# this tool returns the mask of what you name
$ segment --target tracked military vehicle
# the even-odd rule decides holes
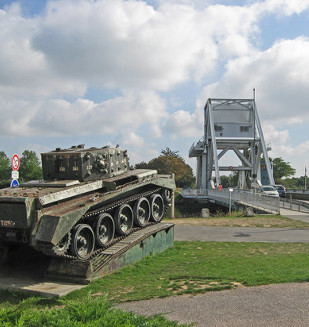
[[[86,149],[81,145],[67,149],[61,149],[41,154],[43,171],[43,180],[27,182],[16,188],[0,189],[0,245],[4,250],[11,246],[29,246],[49,256],[64,257],[86,260],[94,254],[99,249],[104,249],[130,234],[133,228],[144,228],[150,224],[160,222],[170,204],[175,186],[174,179],[170,176],[157,174],[156,170],[130,170],[127,151],[116,147],[91,148]]]

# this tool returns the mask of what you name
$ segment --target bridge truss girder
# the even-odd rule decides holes
[[[238,185],[239,189],[246,189],[251,188],[251,179],[258,175],[260,167],[260,159],[262,154],[265,163],[270,184],[274,184],[273,176],[265,142],[261,126],[254,99],[208,99],[204,108],[204,136],[195,144],[193,144],[189,152],[189,157],[197,157],[197,188],[204,189],[208,189],[212,188],[212,176],[215,171],[215,183],[217,187],[221,183],[220,172],[226,171],[239,172]],[[219,166],[219,160],[223,158],[229,150],[234,152],[241,162],[241,166]]]

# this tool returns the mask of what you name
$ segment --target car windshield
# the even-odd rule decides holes
[[[276,189],[279,190],[284,190],[284,187],[282,186],[276,186]]]
[[[263,191],[273,191],[276,189],[271,186],[265,186],[264,188],[263,186]]]

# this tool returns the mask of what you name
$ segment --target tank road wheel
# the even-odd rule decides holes
[[[127,204],[123,204],[116,210],[114,218],[115,223],[115,227],[118,234],[123,235],[128,235],[133,225],[133,212],[131,206]]]
[[[73,234],[71,244],[71,251],[74,256],[81,260],[85,260],[89,258],[94,248],[95,241],[93,229],[88,225],[86,224],[79,224],[75,226],[73,230]]]
[[[115,231],[115,227],[113,219],[111,215],[107,213],[101,213],[97,218],[94,225],[95,239],[96,245],[100,247],[104,247],[106,246],[113,240]]]
[[[150,198],[151,216],[151,220],[155,222],[159,222],[163,218],[164,212],[164,202],[162,196],[158,194],[153,194]]]
[[[141,198],[135,202],[133,210],[134,216],[134,222],[136,226],[142,227],[146,225],[149,220],[150,216],[150,205],[148,200],[144,197]]]
[[[173,191],[170,189],[164,189],[162,194],[163,198],[166,203],[170,203],[172,200],[173,195]]]
[[[69,248],[70,247],[71,239],[71,233],[69,233],[65,235],[57,245],[52,248],[52,250],[56,255],[60,255],[60,256],[65,254]]]

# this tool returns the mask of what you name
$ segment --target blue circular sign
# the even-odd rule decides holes
[[[14,179],[11,181],[10,187],[18,187],[19,185],[19,184],[18,180]]]

